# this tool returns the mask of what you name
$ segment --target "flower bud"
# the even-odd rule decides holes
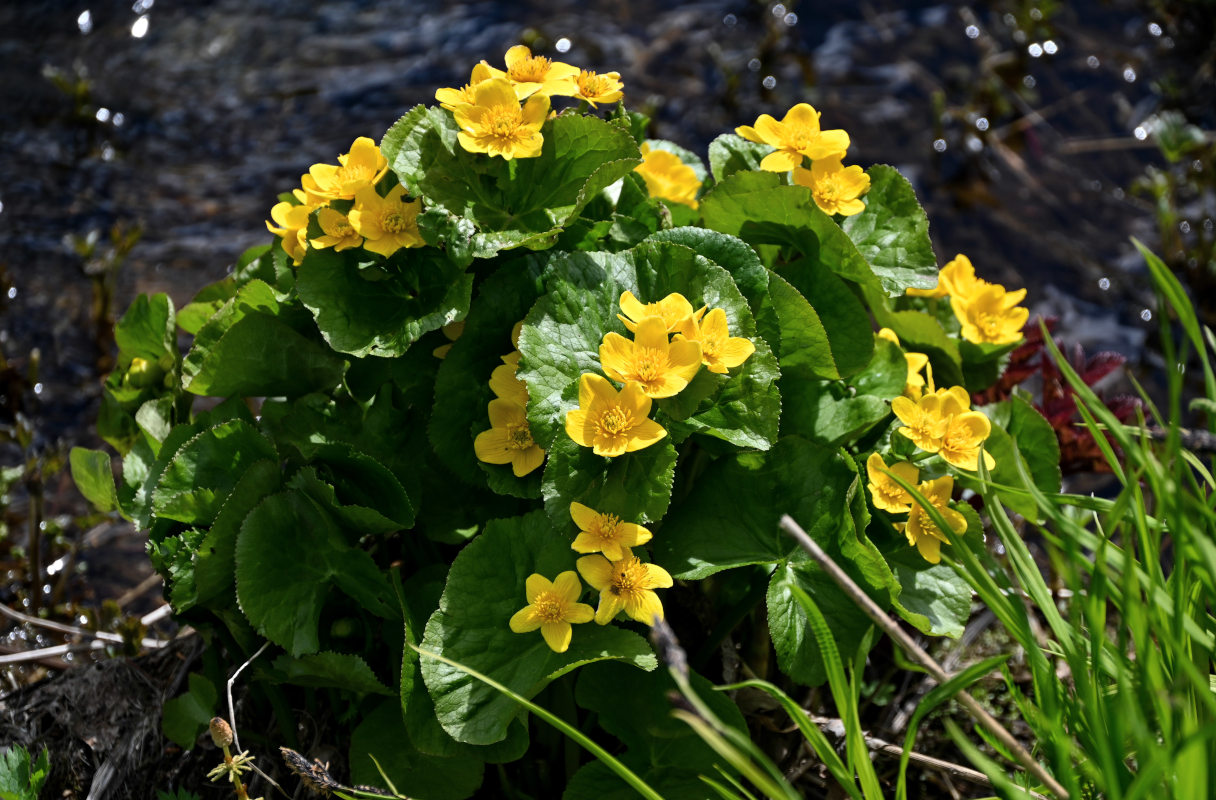
[[[228,723],[223,719],[219,717],[215,717],[211,719],[209,726],[209,731],[215,746],[223,748],[230,746],[233,742],[233,733]]]

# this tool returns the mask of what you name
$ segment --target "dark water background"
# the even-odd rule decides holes
[[[583,67],[621,72],[629,106],[653,115],[651,136],[673,140],[703,155],[713,137],[806,100],[822,111],[824,127],[848,129],[853,141],[847,163],[895,165],[912,181],[928,213],[939,260],[966,252],[984,278],[1028,289],[1031,309],[1061,316],[1061,336],[1139,358],[1149,329],[1147,279],[1127,237],[1155,238],[1152,202],[1127,190],[1149,165],[1165,163],[1143,130],[1154,113],[1181,97],[1191,120],[1212,130],[1212,70],[1191,26],[1160,2],[990,0],[968,4],[917,2],[603,2],[446,3],[429,0],[299,3],[279,0],[6,2],[0,4],[0,348],[11,367],[0,400],[0,423],[11,424],[18,409],[33,423],[35,451],[65,444],[97,445],[92,427],[110,343],[92,319],[96,284],[85,271],[103,271],[114,228],[143,231],[116,271],[113,308],[120,315],[137,292],[167,291],[179,307],[223,273],[244,248],[269,240],[263,224],[278,193],[292,189],[311,163],[333,161],[358,135],[378,138],[397,117],[441,87],[462,85],[478,59],[500,66],[506,49],[522,41],[540,53]],[[16,464],[31,450],[0,444],[0,463]],[[36,348],[41,368],[26,387],[17,376],[26,375]],[[1195,223],[1211,227],[1211,211],[1199,210]],[[72,242],[95,243],[91,256]],[[57,496],[71,494],[61,474]]]

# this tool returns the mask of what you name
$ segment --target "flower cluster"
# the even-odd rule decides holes
[[[528,46],[518,45],[509,49],[505,55],[506,70],[496,69],[483,61],[473,68],[468,84],[460,88],[439,88],[435,96],[443,108],[452,112],[459,128],[458,139],[462,148],[471,153],[484,153],[508,160],[540,156],[543,143],[541,128],[550,114],[551,97],[569,97],[586,102],[592,107],[621,100],[623,93],[619,74],[615,72],[601,74],[532,54]]]
[[[309,247],[320,249],[331,247],[338,251],[357,247],[387,257],[404,248],[422,247],[424,243],[418,229],[416,218],[421,209],[421,201],[408,199],[406,186],[385,179],[390,173],[387,161],[371,138],[358,137],[349,152],[338,156],[339,165],[315,164],[301,178],[301,188],[292,190],[291,199],[277,203],[269,211],[273,222],[266,221],[268,230],[281,238],[282,248],[298,267]],[[314,220],[321,234],[310,233],[310,221]]]
[[[942,543],[948,543],[947,536],[934,521],[930,513],[913,498],[911,494],[892,478],[893,474],[909,484],[918,482],[919,470],[911,464],[903,462],[888,466],[877,452],[867,459],[868,487],[875,507],[890,513],[909,513],[908,521],[896,523],[896,528],[904,533],[910,546],[915,546],[926,561],[936,564],[940,561],[940,548]],[[967,529],[966,517],[948,505],[953,489],[953,476],[945,476],[917,484],[917,490],[942,517],[954,533],[963,534]]]
[[[1022,330],[1029,316],[1029,310],[1018,305],[1025,297],[1026,289],[1009,292],[1001,284],[994,284],[977,277],[973,265],[965,255],[959,254],[940,270],[937,288],[931,290],[907,289],[906,293],[911,296],[935,298],[949,296],[951,307],[961,327],[961,335],[968,341],[979,344],[987,343],[1000,345],[1018,342],[1023,338]]]
[[[738,126],[735,133],[747,140],[776,148],[759,163],[762,170],[783,173],[792,171],[793,182],[810,189],[816,204],[827,214],[849,216],[860,213],[866,206],[859,198],[869,190],[871,178],[858,166],[843,167],[842,162],[851,141],[845,130],[821,130],[820,113],[807,103],[800,103],[791,108],[780,122],[766,114],[760,115],[753,126]],[[811,162],[809,170],[803,164],[808,158]]]
[[[897,429],[900,434],[908,438],[920,449],[928,453],[936,453],[951,466],[970,471],[977,470],[982,445],[991,432],[991,423],[983,413],[970,410],[970,396],[964,387],[956,386],[946,389],[934,389],[930,377],[927,392],[915,400],[902,396],[892,400],[892,409],[904,426]],[[986,469],[990,470],[995,467],[995,460],[985,451],[983,455]]]
[[[533,440],[526,414],[529,397],[526,384],[515,376],[521,355],[517,349],[500,359],[504,362],[492,372],[489,385],[496,397],[487,404],[491,428],[478,434],[474,441],[474,451],[479,460],[492,464],[511,464],[515,477],[523,477],[542,465],[546,452]],[[516,324],[511,335],[512,342],[518,349],[518,340],[523,322]]]
[[[654,589],[672,587],[673,579],[667,571],[634,555],[633,549],[651,540],[652,533],[638,524],[623,521],[615,514],[597,511],[577,502],[570,504],[570,515],[580,531],[571,546],[575,552],[586,554],[577,560],[576,568],[589,585],[600,594],[597,610],[577,602],[582,592],[581,584],[573,571],[563,572],[551,583],[538,573],[528,577],[525,588],[528,605],[511,618],[508,625],[515,633],[524,633],[540,629],[547,644],[556,652],[566,652],[572,637],[571,625],[595,620],[598,625],[606,625],[623,611],[633,619],[649,626],[664,616],[663,607]]]
[[[754,351],[754,345],[746,338],[730,337],[724,309],[716,308],[706,314],[706,308],[695,311],[688,299],[675,292],[656,302],[644,304],[627,290],[620,298],[621,319],[634,335],[632,341],[611,331],[604,336],[599,351],[601,364],[607,377],[625,385],[619,392],[608,379],[591,373],[581,375],[579,386],[579,408],[568,411],[565,426],[570,439],[602,456],[616,456],[648,447],[666,436],[665,428],[649,418],[653,399],[672,397],[688,385],[702,365],[716,373],[726,373],[728,368],[741,365]]]

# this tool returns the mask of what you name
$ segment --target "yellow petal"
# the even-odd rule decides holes
[[[620,542],[629,547],[644,544],[652,539],[652,533],[645,527],[632,523],[624,523],[623,521],[618,529]]]
[[[517,45],[510,48],[506,53],[504,59],[508,70],[532,57],[531,49],[526,46],[522,45]]]
[[[631,381],[625,385],[618,397],[613,397],[613,402],[619,402],[621,407],[631,412],[635,418],[643,418],[648,417],[652,406],[652,400],[645,393],[641,384],[635,381]]]
[[[553,582],[554,592],[567,602],[572,603],[577,600],[582,591],[582,585],[575,571],[571,570],[567,570],[559,574]]]
[[[749,339],[738,337],[730,337],[720,349],[718,356],[719,362],[728,367],[740,366],[755,350],[755,346]]]
[[[492,464],[507,464],[512,462],[517,451],[512,446],[506,430],[502,428],[494,428],[480,433],[475,437],[474,446],[476,457],[481,461]]]
[[[626,613],[632,618],[647,625],[654,625],[657,620],[662,620],[664,615],[661,602],[656,594],[652,591],[642,591],[635,598],[625,604]]]
[[[545,451],[537,444],[524,450],[516,450],[516,454],[512,461],[513,473],[516,477],[523,477],[542,465],[545,457]]]
[[[547,579],[538,573],[533,573],[526,579],[525,588],[525,596],[530,604],[535,602],[542,593],[553,591],[553,584]]]
[[[763,143],[763,140],[758,131],[752,126],[743,125],[735,128],[735,134],[749,141],[757,143]]]
[[[539,130],[548,116],[550,105],[549,96],[541,94],[535,94],[527,100],[522,109],[522,125]]]
[[[541,627],[541,622],[536,617],[533,612],[533,607],[529,605],[514,614],[509,621],[509,625],[512,631],[516,633],[524,633],[533,631]]]
[[[563,621],[546,622],[541,625],[541,630],[544,640],[553,651],[559,653],[564,653],[568,648],[572,638],[572,628],[569,622]]]
[[[578,444],[585,447],[593,445],[594,426],[589,423],[587,411],[583,409],[575,409],[567,412],[565,424],[565,429],[570,438]]]
[[[569,622],[579,624],[590,622],[595,617],[595,610],[589,605],[580,603],[576,603],[571,605],[567,612],[566,617]]]
[[[786,150],[777,150],[764,157],[759,166],[761,170],[775,172],[788,172],[801,163],[802,159],[801,154]]]
[[[778,148],[785,135],[785,127],[783,123],[778,123],[771,115],[763,114],[757,118],[753,131],[759,136],[759,141]]]
[[[916,545],[919,552],[926,561],[932,564],[938,564],[940,561],[940,555],[941,541],[932,536],[921,536],[916,541]]]
[[[625,601],[619,595],[615,595],[607,591],[602,591],[600,595],[600,601],[595,616],[595,622],[600,625],[605,625],[613,620],[625,606]]]
[[[658,423],[647,418],[630,432],[630,439],[624,451],[631,452],[643,449],[659,441],[667,435],[666,430]]]
[[[648,581],[650,588],[668,588],[673,586],[673,580],[671,575],[663,568],[653,563],[648,563],[643,565],[646,572]]]
[[[621,382],[627,381],[624,375],[631,371],[635,346],[633,342],[614,332],[609,332],[604,337],[598,352],[603,370],[608,377]]]
[[[599,513],[587,506],[577,502],[570,503],[570,512],[572,519],[579,528],[583,531],[589,530],[599,515]]]
[[[613,569],[610,561],[599,554],[585,556],[578,559],[576,563],[576,569],[586,582],[593,588],[599,591],[605,591],[611,582]]]
[[[524,407],[514,400],[495,398],[488,403],[488,414],[492,428],[505,428],[509,425],[520,425],[526,423],[526,412]]]
[[[634,340],[637,346],[647,348],[666,350],[668,345],[668,331],[666,323],[662,317],[657,315],[650,315],[642,318],[638,323],[635,333]]]

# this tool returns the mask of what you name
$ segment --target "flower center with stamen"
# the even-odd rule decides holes
[[[484,121],[484,127],[490,131],[491,135],[500,138],[510,138],[515,136],[522,124],[522,117],[520,108],[507,105],[501,105],[488,108]]]
[[[394,210],[383,212],[381,219],[381,226],[385,233],[395,234],[404,232],[407,228],[406,222],[402,214],[398,211]]]
[[[616,436],[622,434],[631,426],[631,415],[625,410],[615,405],[601,414],[598,421],[598,427],[602,433],[611,436]]]
[[[635,352],[634,363],[635,372],[642,383],[651,384],[661,380],[668,366],[666,354],[654,348],[638,348]]]
[[[886,482],[874,485],[878,493],[888,506],[901,505],[908,501],[904,494],[902,488],[895,484]]]
[[[646,588],[645,586],[647,574],[645,568],[637,557],[631,557],[616,563],[609,587],[611,593],[618,596],[632,597],[637,595]]]
[[[604,78],[591,71],[583,70],[580,74],[578,81],[579,93],[586,97],[595,97],[601,94],[607,93],[609,89],[608,81]]]
[[[551,60],[541,56],[533,56],[517,63],[508,69],[508,74],[511,79],[520,82],[543,82],[550,68]]]
[[[923,506],[917,505],[912,509],[911,514],[915,515],[922,531],[929,533],[941,533],[940,529],[935,523],[930,515]],[[944,505],[933,498],[928,498],[932,506],[940,512],[944,510]]]
[[[537,618],[545,622],[558,622],[563,620],[564,603],[559,596],[551,592],[542,592],[531,605]]]
[[[526,450],[533,446],[534,441],[530,433],[530,429],[526,423],[525,424],[508,426],[508,431],[507,435],[512,447],[519,450]]]
[[[360,163],[349,163],[339,167],[336,174],[341,184],[358,183],[369,181],[374,177],[374,173],[366,164]]]
[[[821,205],[830,205],[834,203],[838,195],[842,193],[841,188],[837,181],[833,177],[828,177],[819,182],[814,193],[817,202]]]
[[[619,525],[620,521],[617,516],[610,514],[601,514],[594,523],[593,531],[594,535],[603,540],[610,541],[615,541],[619,532]]]

